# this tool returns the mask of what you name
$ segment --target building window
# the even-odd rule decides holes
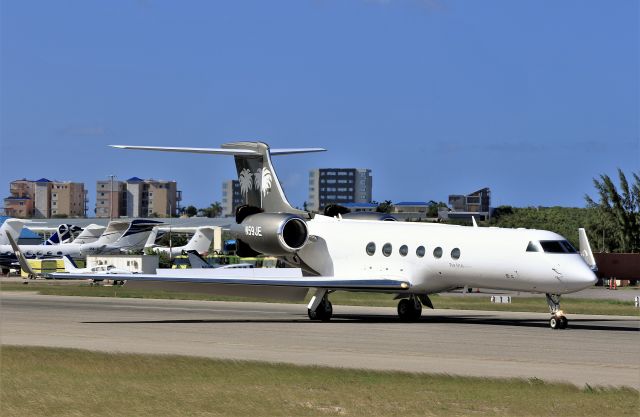
[[[392,245],[389,243],[385,243],[382,249],[382,251],[383,255],[387,257],[391,255],[392,251]]]
[[[440,247],[436,247],[433,252],[433,256],[437,259],[441,258],[443,253],[443,249]]]

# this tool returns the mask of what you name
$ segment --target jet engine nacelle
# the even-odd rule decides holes
[[[231,226],[230,230],[234,237],[246,244],[255,251],[264,254],[277,256],[281,256],[293,253],[300,249],[306,244],[308,237],[308,228],[305,220],[301,217],[293,214],[279,213],[259,213],[250,215],[243,219],[241,223]]]

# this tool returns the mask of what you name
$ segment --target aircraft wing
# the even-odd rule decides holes
[[[173,282],[182,283],[197,283],[292,287],[307,288],[323,288],[339,290],[380,290],[401,291],[409,289],[411,285],[408,281],[392,278],[347,277],[327,276],[302,276],[300,268],[264,268],[242,269],[188,269],[160,270],[158,274],[98,274],[92,273],[82,274],[51,273],[47,276],[54,279],[99,279],[137,281]]]

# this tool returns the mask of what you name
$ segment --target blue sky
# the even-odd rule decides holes
[[[11,180],[23,177],[83,181],[89,190],[91,210],[95,204],[95,181],[114,173],[121,179],[132,177],[175,179],[183,193],[184,203],[202,207],[221,199],[221,182],[236,175],[231,157],[134,152],[107,148],[108,144],[214,147],[233,140],[262,140],[276,147],[325,146],[327,153],[273,158],[289,199],[299,207],[307,197],[308,169],[318,167],[357,167],[373,169],[374,200],[446,200],[449,194],[467,193],[488,185],[492,190],[494,204],[584,206],[584,193],[593,194],[592,178],[602,173],[615,175],[617,166],[629,173],[640,168],[640,12],[637,0],[589,1],[303,0],[279,1],[4,1],[0,2],[0,187],[4,198]]]

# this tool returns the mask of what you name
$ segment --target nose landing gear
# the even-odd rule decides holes
[[[552,294],[546,293],[546,299],[552,316],[549,322],[551,328],[555,330],[558,329],[566,329],[568,325],[568,320],[565,316],[562,310],[560,310],[560,294]]]

